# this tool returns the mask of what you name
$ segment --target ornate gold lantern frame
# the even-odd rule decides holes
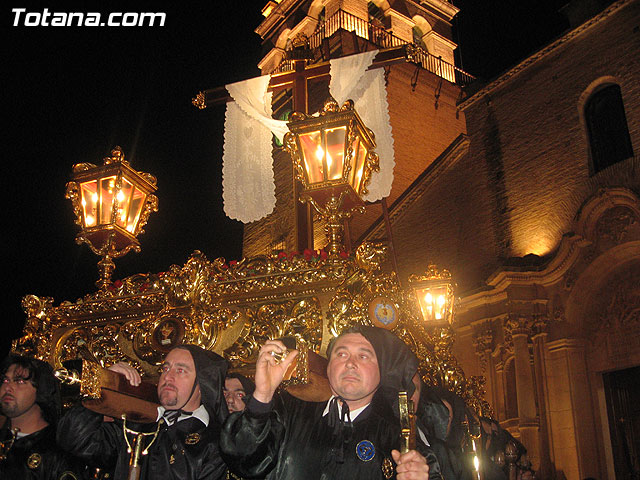
[[[95,254],[104,258],[98,263],[101,273],[96,285],[100,288],[107,288],[111,283],[111,275],[115,267],[112,259],[126,255],[131,250],[139,252],[140,246],[137,236],[143,233],[150,214],[158,210],[158,201],[154,193],[156,189],[156,178],[150,174],[134,170],[125,159],[121,149],[118,145],[111,152],[111,156],[104,157],[104,163],[101,167],[90,163],[80,163],[73,166],[73,180],[66,185],[66,197],[72,201],[77,224],[82,228],[76,237],[77,244],[86,243]]]
[[[429,265],[424,275],[410,275],[408,281],[415,294],[424,321],[426,326],[441,327],[451,325],[453,318],[453,313],[455,300],[454,295],[454,284],[450,272],[445,269],[440,270],[434,265]]]
[[[288,125],[290,131],[284,136],[284,146],[291,156],[294,163],[297,178],[302,184],[304,189],[300,197],[300,201],[306,201],[312,204],[321,217],[327,220],[326,232],[329,243],[328,250],[331,255],[338,254],[342,250],[343,222],[351,216],[354,211],[362,211],[364,204],[362,197],[367,193],[367,186],[373,172],[379,170],[378,156],[374,150],[376,146],[374,133],[365,126],[354,107],[353,101],[347,100],[340,108],[335,100],[330,99],[325,102],[322,112],[311,116],[298,112],[294,112]]]

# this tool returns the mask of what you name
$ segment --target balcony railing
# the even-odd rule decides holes
[[[427,52],[421,47],[397,37],[380,26],[374,25],[356,16],[339,9],[334,15],[325,21],[318,24],[316,31],[309,37],[309,47],[311,51],[316,51],[322,48],[323,40],[327,39],[340,30],[354,32],[356,36],[362,38],[383,49],[407,46],[406,53],[407,60],[453,83],[460,85],[466,85],[472,82],[476,78],[457,67]],[[286,59],[271,73],[279,73],[289,71],[293,68],[293,61]]]

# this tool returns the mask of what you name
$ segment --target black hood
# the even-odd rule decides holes
[[[245,399],[252,395],[255,390],[255,383],[250,379],[245,376],[234,372],[232,372],[227,374],[226,378],[234,378],[238,380],[241,384],[245,393]]]
[[[224,380],[227,372],[228,364],[224,358],[214,352],[208,351],[196,345],[187,344],[176,347],[176,349],[183,349],[189,351],[194,361],[196,372],[196,380],[200,388],[202,399],[201,401],[209,413],[210,417],[216,420],[219,424],[223,424],[228,415],[228,411],[225,399],[223,393]]]
[[[39,406],[42,412],[44,418],[50,425],[56,425],[61,412],[61,407],[60,384],[53,374],[53,369],[49,364],[43,361],[14,354],[10,354],[3,362],[0,371],[3,376],[12,364],[16,364],[28,371],[29,379],[34,385],[36,389],[36,402]]]
[[[379,328],[367,326],[355,326],[344,331],[341,335],[352,333],[358,333],[364,336],[372,345],[376,353],[380,374],[380,387],[396,392],[406,390],[411,397],[415,389],[412,379],[418,368],[418,359],[403,341],[389,331]],[[327,355],[330,359],[332,350],[339,336],[331,341],[327,350]]]

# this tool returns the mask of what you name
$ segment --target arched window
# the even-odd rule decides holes
[[[375,26],[384,27],[385,21],[385,16],[382,10],[373,2],[369,0],[368,5],[368,10],[369,22]]]
[[[585,104],[584,113],[590,147],[592,175],[620,161],[633,156],[633,152],[620,89],[619,85],[609,84],[593,92]]]
[[[423,33],[420,27],[418,26],[414,26],[412,30],[413,34],[413,43],[420,47],[426,51],[427,51],[427,49],[426,45],[423,40]]]

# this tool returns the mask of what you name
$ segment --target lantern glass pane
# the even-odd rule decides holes
[[[111,176],[99,179],[100,190],[99,195],[99,224],[106,225],[111,223],[111,217],[115,192],[115,186],[116,176]]]
[[[346,126],[342,126],[334,128],[327,129],[325,134],[326,136],[326,154],[327,176],[328,180],[334,180],[341,179],[343,175],[346,131]]]
[[[441,286],[420,288],[416,292],[420,305],[424,319],[428,322],[440,322],[445,320],[447,305],[447,288],[446,284]]]
[[[146,193],[139,189],[140,188],[135,187],[131,199],[129,219],[126,228],[131,234],[135,234],[136,229],[142,209],[146,199]]]
[[[354,179],[352,185],[358,194],[360,194],[362,190],[362,180],[365,161],[367,155],[367,151],[366,147],[363,142],[359,142],[357,152],[354,153],[355,159],[353,163],[355,167],[354,170]]]
[[[97,217],[98,200],[97,185],[97,180],[81,183],[81,204],[83,208],[84,227],[92,227],[96,225]]]
[[[303,160],[308,182],[310,184],[321,182],[324,180],[323,159],[324,161],[324,151],[322,147],[321,136],[321,131],[299,134],[300,145],[302,152]]]
[[[350,185],[357,191],[357,189],[355,185],[354,180],[356,173],[357,165],[358,153],[360,146],[360,137],[357,135],[353,143],[353,152],[351,158],[349,159],[351,168],[350,168],[348,180]]]
[[[132,191],[133,191],[133,184],[124,177],[122,180],[122,188],[116,193],[116,224],[121,227],[126,228],[127,224],[127,219],[129,215],[129,209]]]

